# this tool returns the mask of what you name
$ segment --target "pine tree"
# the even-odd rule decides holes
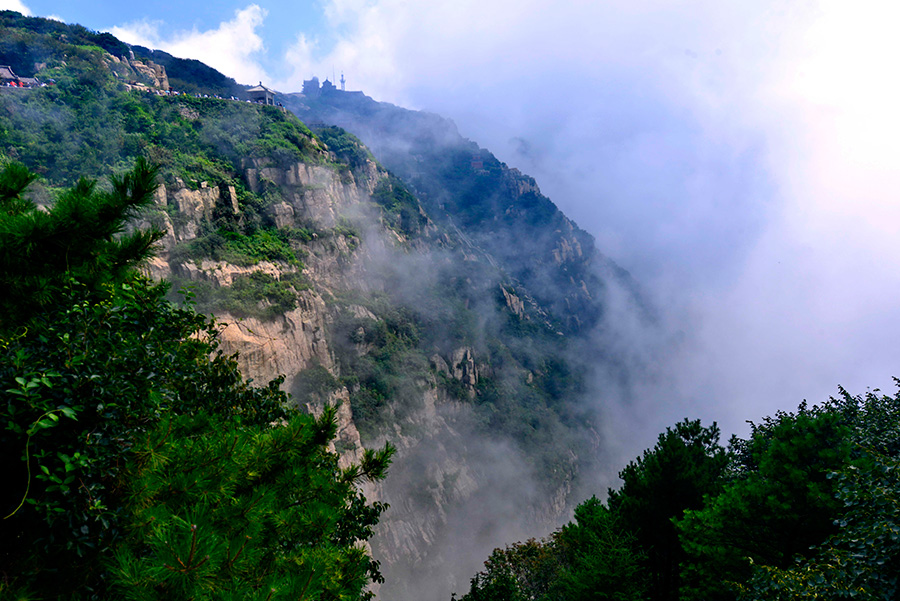
[[[6,483],[0,490],[0,594],[19,598],[128,599],[358,599],[367,597],[366,584],[382,577],[363,545],[386,506],[365,501],[357,487],[361,480],[383,478],[393,450],[367,451],[360,465],[341,470],[327,445],[335,433],[335,409],[326,409],[319,418],[295,412],[276,381],[256,388],[242,378],[233,359],[218,352],[215,324],[203,316],[165,301],[165,286],[152,284],[133,269],[148,253],[157,233],[123,234],[127,219],[152,196],[155,170],[140,160],[133,171],[113,181],[112,192],[100,192],[94,183],[82,180],[45,212],[22,196],[33,176],[19,167],[7,167],[0,175],[0,280],[4,320],[0,326],[0,453]]]
[[[153,244],[162,236],[162,232],[137,230],[124,236],[127,221],[152,202],[157,170],[142,158],[137,160],[134,170],[121,177],[113,177],[110,191],[99,190],[96,182],[82,178],[75,186],[64,192],[48,210],[41,210],[22,195],[36,176],[18,163],[8,164],[0,174],[0,330],[12,327],[50,305],[70,278],[98,292],[105,283],[118,283],[135,269],[136,264],[150,256]]]

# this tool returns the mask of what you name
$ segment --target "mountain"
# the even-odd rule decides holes
[[[597,251],[592,237],[569,220],[539,189],[534,179],[501,162],[487,150],[461,136],[452,122],[437,115],[404,109],[384,102],[377,102],[360,92],[345,92],[327,84],[318,89],[316,80],[307,82],[304,93],[290,94],[283,97],[284,104],[319,133],[318,123],[337,126],[358,135],[383,165],[407,183],[434,220],[454,226],[498,260],[506,272],[526,286],[560,319],[560,328],[567,334],[579,334],[596,327],[604,317],[603,293],[608,280],[627,288],[635,301],[639,301],[639,295],[628,273]]]
[[[363,448],[391,441],[399,451],[386,481],[367,489],[367,497],[390,503],[372,546],[386,576],[382,598],[443,599],[461,588],[492,548],[536,530],[548,531],[565,517],[600,457],[603,405],[639,374],[616,352],[622,342],[615,324],[620,306],[652,328],[652,316],[629,275],[597,250],[592,239],[541,194],[536,182],[461,136],[447,119],[376,102],[362,95],[337,92],[286,96],[283,108],[199,95],[238,96],[228,79],[201,64],[141,48],[129,48],[110,35],[1,12],[0,63],[51,85],[29,89],[0,87],[0,162],[16,159],[44,177],[32,193],[39,202],[51,203],[56,189],[83,176],[103,178],[143,156],[162,167],[154,205],[133,226],[158,228],[166,233],[147,273],[173,282],[173,301],[183,286],[196,307],[217,317],[225,349],[237,353],[243,372],[263,383],[279,376],[296,404],[317,415],[326,404],[340,404],[337,451],[345,464],[358,459]],[[166,94],[174,81],[191,94]]]

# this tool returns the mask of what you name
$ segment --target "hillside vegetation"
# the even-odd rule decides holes
[[[243,350],[237,362],[257,378],[273,376],[269,364],[284,365],[284,379],[265,393],[291,392],[291,404],[319,416],[326,406],[341,405],[334,448],[346,462],[361,461],[362,445],[398,444],[395,476],[373,494],[398,506],[373,544],[387,574],[400,565],[418,565],[423,573],[441,564],[443,532],[483,526],[448,521],[484,493],[518,497],[514,490],[492,490],[494,448],[480,441],[500,443],[522,466],[522,485],[536,491],[523,504],[522,521],[545,522],[562,512],[595,437],[591,416],[580,403],[588,375],[560,330],[563,317],[544,308],[494,257],[452,226],[434,221],[403,180],[384,171],[357,138],[336,127],[315,134],[293,115],[276,108],[214,98],[164,96],[134,89],[124,82],[140,77],[126,62],[111,60],[114,42],[78,28],[35,20],[8,20],[4,38],[48,49],[38,58],[46,63],[35,74],[54,85],[0,94],[0,162],[21,162],[40,176],[26,191],[27,199],[45,207],[55,207],[82,176],[101,179],[94,189],[107,191],[106,176],[130,168],[139,158],[159,167],[156,194],[129,226],[157,228],[164,233],[148,271],[175,283],[167,298],[181,302],[176,290],[184,285],[196,309],[224,316],[219,340],[226,351]],[[275,339],[291,340],[292,363],[266,353]],[[402,536],[410,556],[398,555],[388,536]],[[11,420],[26,433],[32,424],[24,414]],[[253,335],[262,338],[258,346],[240,347]],[[11,455],[14,466],[28,458],[18,451]],[[447,450],[438,462],[432,455],[435,447]],[[187,326],[172,335],[189,337]]]
[[[335,409],[325,409],[319,418],[299,414],[274,382],[257,389],[244,380],[233,360],[219,352],[216,325],[190,309],[179,309],[164,299],[165,287],[151,283],[133,269],[162,234],[143,231],[120,237],[127,219],[151,202],[156,171],[140,159],[132,172],[114,179],[109,193],[85,179],[63,193],[47,213],[22,195],[35,176],[16,163],[0,171],[0,287],[2,298],[0,382],[4,402],[0,449],[6,482],[0,501],[5,516],[0,524],[0,596],[19,599],[226,599],[367,598],[366,585],[382,580],[377,565],[358,544],[370,536],[384,504],[368,504],[357,488],[358,480],[382,478],[394,449],[364,453],[358,465],[341,468],[327,444],[336,435]]]
[[[593,497],[577,507],[574,520],[545,540],[531,540],[495,550],[460,601],[631,599],[752,601],[810,599],[895,600],[900,582],[900,394],[852,396],[842,390],[841,396],[811,408],[804,403],[794,412],[780,412],[754,425],[749,439],[734,438],[722,447],[716,426],[703,427],[699,420],[680,422],[659,436],[657,444],[619,472],[624,485],[609,492],[606,504]]]
[[[584,475],[603,462],[603,403],[628,402],[644,370],[622,333],[654,333],[654,313],[629,275],[596,249],[592,238],[562,214],[531,179],[459,135],[450,121],[334,90],[314,97],[292,95],[283,102],[314,127],[281,108],[197,95],[239,96],[240,86],[204,65],[120,42],[108,34],[1,11],[0,62],[52,85],[31,89],[0,89],[0,459],[6,480],[0,503],[0,596],[21,599],[366,599],[448,599],[455,588],[465,601],[828,599],[896,599],[900,569],[900,396],[850,395],[765,418],[743,439],[721,442],[718,427],[687,419],[665,430],[655,445],[620,471],[622,485],[602,495]],[[548,537],[491,549],[528,531],[550,532],[574,506],[574,519]],[[190,94],[160,95],[161,72],[165,68],[168,84]],[[465,593],[459,587],[489,556]]]

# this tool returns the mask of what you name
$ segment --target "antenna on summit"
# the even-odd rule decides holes
[[[343,72],[340,80],[341,87],[341,92],[345,91],[345,80]]]

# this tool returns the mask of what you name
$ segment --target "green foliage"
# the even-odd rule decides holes
[[[294,387],[292,390],[292,395],[297,402],[306,402],[310,400],[323,400],[327,399],[327,395],[341,386],[338,381],[326,368],[320,365],[315,365],[300,372],[295,379]]]
[[[63,193],[47,212],[22,199],[21,194],[33,178],[21,165],[9,164],[0,175],[0,258],[0,328],[7,327],[56,301],[56,297],[71,277],[94,289],[100,289],[104,284],[120,282],[135,263],[147,257],[152,245],[163,234],[153,231],[137,231],[129,235],[122,235],[126,220],[151,203],[156,169],[140,158],[133,172],[113,179],[111,192],[98,190],[95,182],[83,178],[72,188]]]
[[[343,378],[351,393],[350,400],[356,422],[364,441],[376,439],[386,425],[409,414],[420,402],[423,384],[429,368],[427,358],[419,347],[421,341],[417,314],[412,308],[397,306],[377,297],[369,304],[381,318],[355,317],[350,309],[341,307],[330,327],[330,336]]]
[[[549,586],[558,571],[558,560],[553,538],[543,541],[531,539],[523,543],[516,543],[500,550],[496,548],[485,562],[485,569],[471,578],[469,591],[459,601],[518,601],[546,599]]]
[[[301,266],[299,259],[288,243],[289,233],[275,230],[260,228],[247,235],[226,231],[219,232],[225,240],[222,250],[221,259],[233,264],[246,266],[254,265],[262,261],[281,261],[293,266]]]
[[[28,598],[179,599],[362,599],[367,582],[380,579],[378,568],[357,541],[368,539],[384,505],[367,504],[356,488],[360,479],[382,479],[393,450],[366,451],[359,465],[341,469],[327,447],[336,430],[335,409],[327,409],[318,420],[289,410],[278,379],[263,387],[253,387],[240,376],[234,360],[218,352],[215,325],[199,314],[164,301],[165,288],[153,285],[132,271],[140,252],[123,253],[119,233],[129,213],[115,208],[137,206],[148,192],[140,182],[152,181],[153,171],[142,163],[112,186],[107,210],[96,210],[93,186],[82,183],[64,194],[47,215],[46,231],[78,231],[99,256],[65,265],[66,246],[43,245],[45,263],[0,263],[2,281],[10,281],[9,269],[24,276],[17,296],[3,299],[21,321],[0,324],[0,460],[7,483],[0,491],[0,547],[0,595]],[[9,193],[4,201],[6,225],[0,248],[22,243],[23,231],[45,231],[27,220],[8,220],[41,211]],[[44,286],[28,272],[46,264],[63,266],[44,274],[54,283],[54,302],[26,310],[14,305],[30,303],[25,285]],[[28,177],[8,169],[0,179],[0,190],[17,190]]]
[[[636,601],[644,598],[644,583],[640,576],[643,555],[635,549],[635,540],[614,512],[603,505],[595,496],[576,507],[575,522],[565,525],[560,532],[557,543],[562,550],[563,560],[559,576],[552,586],[553,598],[566,601],[589,601],[593,600]]]
[[[297,293],[308,288],[308,283],[302,274],[295,272],[282,273],[278,279],[265,271],[254,271],[247,275],[235,276],[231,286],[213,286],[205,282],[176,281],[189,290],[189,298],[196,303],[197,310],[210,314],[224,311],[236,317],[257,317],[263,319],[272,319],[297,307]]]
[[[276,108],[213,98],[197,98],[185,95],[164,97],[136,92],[121,92],[105,63],[98,58],[81,61],[67,59],[67,66],[54,72],[57,85],[31,90],[27,94],[0,95],[0,105],[7,117],[1,146],[14,150],[17,159],[55,184],[71,184],[70,174],[78,172],[97,177],[106,173],[110,165],[132,162],[136,156],[146,156],[160,165],[167,179],[178,177],[190,185],[198,186],[201,181],[237,183],[243,170],[241,162],[248,157],[273,160],[275,165],[284,166],[295,161],[322,162],[325,156],[317,147],[309,130],[295,117]]]
[[[93,54],[101,49],[117,56],[128,55],[128,46],[108,33],[99,33],[91,31],[79,25],[68,25],[54,19],[47,19],[35,17],[25,17],[13,11],[0,11],[0,27],[4,28],[4,34],[0,40],[0,54],[3,58],[3,64],[8,64],[20,76],[35,76],[35,64],[47,63],[59,58],[69,50],[73,48],[88,54]]]
[[[873,392],[855,398],[842,389],[840,397],[810,408],[804,402],[795,413],[779,412],[753,425],[747,440],[732,438],[727,454],[718,442],[718,429],[687,420],[661,434],[658,443],[619,473],[624,485],[610,494],[607,508],[594,497],[576,508],[576,524],[568,524],[547,540],[520,543],[496,550],[474,580],[465,601],[485,599],[687,599],[751,601],[852,598],[890,601],[900,588],[900,392],[882,397]]]
[[[690,557],[683,596],[692,599],[733,599],[735,594],[734,584],[746,581],[750,575],[750,561],[782,568],[788,567],[797,555],[807,555],[810,547],[823,541],[832,533],[839,503],[834,497],[834,483],[827,478],[828,474],[846,464],[849,454],[848,430],[839,414],[819,408],[810,409],[803,404],[796,413],[781,412],[753,427],[751,437],[746,441],[732,441],[734,481],[704,507],[688,512],[679,526],[682,541]]]
[[[313,599],[337,599],[360,596],[371,575],[378,577],[377,568],[356,541],[368,539],[384,505],[367,506],[355,487],[359,479],[379,476],[365,471],[387,462],[390,453],[370,457],[368,466],[339,470],[336,456],[324,446],[336,433],[335,408],[328,408],[318,420],[296,415],[281,427],[247,427],[206,415],[185,415],[161,422],[137,451],[129,470],[131,476],[126,493],[133,511],[128,517],[125,541],[117,547],[111,570],[112,587],[123,599],[212,599],[226,593],[230,598]]]
[[[621,529],[614,514],[594,497],[575,508],[575,519],[548,538],[540,541],[533,539],[495,550],[485,563],[485,569],[472,578],[469,591],[459,601],[590,601],[594,600],[637,601],[643,598],[642,583],[637,577],[641,555],[633,551],[633,537]]]
[[[841,421],[846,428],[848,441],[851,446],[848,461],[826,475],[839,507],[833,514],[832,534],[788,565],[758,562],[753,567],[752,578],[739,586],[741,599],[855,598],[866,599],[894,599],[900,584],[897,577],[900,572],[900,463],[900,391],[892,396],[877,395],[878,390],[855,398],[841,388],[841,396],[816,409]]]
[[[316,131],[318,136],[336,156],[346,163],[353,169],[358,169],[365,166],[369,162],[374,160],[371,154],[365,147],[360,140],[345,130],[335,126],[320,128]]]
[[[294,231],[279,230],[274,228],[258,228],[247,234],[221,228],[216,231],[190,241],[174,250],[171,257],[173,261],[182,262],[193,259],[197,260],[205,258],[226,262],[239,266],[253,266],[263,261],[282,262],[294,267],[303,268],[300,260],[290,244],[291,240],[302,235]]]
[[[839,472],[829,474],[829,478],[835,480],[836,495],[847,511],[834,523],[840,530],[814,549],[810,557],[784,569],[766,564],[757,567],[748,583],[740,587],[742,600],[847,599],[884,600],[895,599],[900,586],[900,481],[900,460],[873,453],[866,455],[859,465],[852,465]]]
[[[307,127],[291,114],[270,106],[262,106],[260,110],[265,123],[262,135],[253,142],[253,154],[257,156],[273,157],[277,162],[284,164],[309,157],[317,150],[312,141],[313,134]]]
[[[720,432],[715,423],[709,427],[703,427],[699,420],[684,420],[660,435],[654,448],[644,452],[643,456],[628,464],[618,475],[624,482],[620,490],[609,490],[609,507],[620,517],[622,527],[635,535],[637,547],[646,555],[641,565],[648,580],[648,592],[650,599],[677,599],[681,575],[679,565],[685,557],[673,520],[681,518],[685,511],[701,509],[705,495],[717,494],[722,487],[722,477],[727,461],[725,450],[719,444]]]
[[[401,181],[393,175],[386,179],[379,182],[372,194],[372,198],[384,211],[385,218],[392,227],[407,235],[419,234],[427,222],[427,218],[417,200]]]

